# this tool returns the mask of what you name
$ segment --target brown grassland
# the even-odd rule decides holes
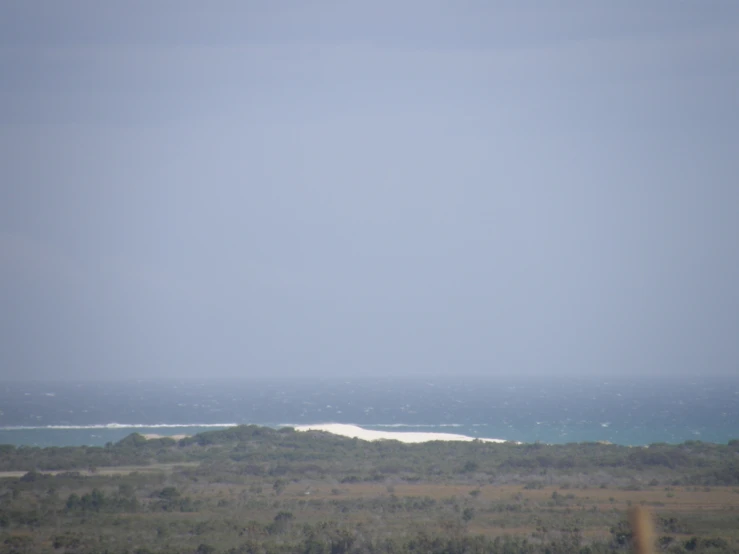
[[[281,554],[291,552],[318,554],[405,552],[456,553],[475,552],[547,554],[616,552],[630,550],[633,538],[625,517],[630,507],[645,506],[654,516],[657,551],[673,554],[739,552],[739,443],[720,445],[696,443],[633,449],[613,445],[577,444],[558,446],[474,443],[405,445],[397,442],[369,443],[327,435],[276,431],[252,426],[179,440],[147,440],[134,435],[106,448],[36,449],[1,447],[0,463],[0,552],[99,552],[141,554],[149,552],[244,553]]]

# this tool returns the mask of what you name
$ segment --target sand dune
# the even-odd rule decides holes
[[[358,426],[346,424],[328,423],[324,424],[308,425],[295,426],[296,431],[323,431],[342,436],[369,441],[380,440],[395,440],[406,443],[417,443],[440,440],[445,441],[469,441],[476,440],[475,437],[463,435],[447,433],[429,432],[410,432],[380,431],[364,429]],[[486,442],[505,442],[504,440],[498,439],[480,438],[479,440]]]

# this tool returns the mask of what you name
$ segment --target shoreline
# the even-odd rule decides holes
[[[480,436],[475,433],[478,426],[472,424],[463,430],[464,425],[455,423],[433,424],[409,424],[401,423],[367,424],[328,422],[324,421],[315,423],[239,423],[163,424],[125,424],[117,423],[78,425],[10,426],[0,427],[0,444],[37,447],[102,446],[120,441],[134,432],[150,440],[168,437],[179,440],[210,431],[222,430],[243,425],[254,425],[277,430],[288,427],[300,432],[311,431],[323,431],[339,436],[367,441],[392,440],[410,444],[434,441],[451,441],[468,442],[477,440],[488,443],[531,444],[538,442],[545,444],[594,443],[634,447],[662,443],[674,445],[698,439],[691,437],[682,437],[678,440],[666,440],[657,437],[653,440],[620,441],[608,436],[592,437],[580,437],[572,436],[566,441],[559,437],[530,438],[526,440],[496,436]],[[702,440],[711,444],[726,444],[726,441]],[[446,432],[447,429],[462,433]]]

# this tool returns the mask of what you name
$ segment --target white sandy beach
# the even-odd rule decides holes
[[[167,438],[171,438],[175,440],[180,440],[188,437],[191,435],[182,434],[172,435],[150,434],[146,434],[142,435],[148,440],[155,439]]]
[[[395,440],[406,443],[418,443],[432,441],[468,441],[479,440],[485,442],[507,442],[499,439],[482,438],[478,439],[469,436],[449,433],[427,432],[410,432],[380,431],[364,429],[358,426],[346,424],[327,423],[323,424],[296,426],[295,429],[302,432],[309,431],[323,431],[342,436],[352,438],[356,438],[367,441],[382,440]]]

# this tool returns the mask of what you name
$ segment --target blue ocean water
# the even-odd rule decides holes
[[[682,379],[603,380],[599,379],[488,379],[479,377],[460,379],[389,378],[198,381],[154,381],[63,383],[43,382],[9,382],[0,384],[0,443],[43,446],[96,445],[117,441],[133,432],[167,435],[188,434],[245,423],[273,426],[327,423],[349,423],[376,430],[442,432],[526,442],[562,443],[588,441],[607,441],[618,444],[641,445],[657,442],[677,443],[689,440],[723,443],[739,436],[739,378],[717,378],[698,381]]]

